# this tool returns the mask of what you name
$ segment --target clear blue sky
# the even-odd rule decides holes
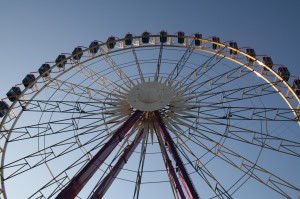
[[[278,1],[268,1],[264,0],[244,1],[233,0],[225,1],[220,0],[214,1],[203,0],[199,1],[175,1],[137,1],[132,0],[122,1],[98,1],[94,0],[82,1],[33,1],[1,1],[0,14],[0,51],[1,85],[0,96],[4,96],[10,87],[20,82],[29,71],[36,71],[41,64],[46,61],[53,61],[59,53],[72,51],[76,45],[87,45],[94,40],[100,40],[105,41],[112,34],[121,38],[129,31],[139,36],[146,29],[153,33],[158,33],[162,28],[173,34],[180,29],[189,34],[200,32],[205,37],[216,35],[220,37],[221,41],[234,40],[238,42],[239,46],[250,46],[254,48],[257,54],[266,54],[272,57],[274,62],[287,65],[293,75],[300,75],[299,56],[300,15],[299,10],[300,2],[296,0]]]
[[[183,1],[175,0],[154,0],[150,1],[140,0],[119,0],[101,1],[91,0],[81,1],[77,0],[61,1],[56,0],[48,1],[29,0],[25,1],[8,1],[2,0],[0,4],[0,67],[1,71],[0,86],[0,98],[4,98],[11,87],[21,82],[25,75],[33,71],[37,71],[41,64],[47,61],[54,61],[59,53],[72,52],[75,46],[83,45],[88,46],[92,40],[106,41],[111,34],[121,38],[129,31],[139,36],[145,29],[155,34],[164,29],[171,34],[182,30],[188,35],[198,32],[202,33],[204,38],[216,35],[220,37],[221,41],[235,40],[240,47],[247,46],[253,47],[258,55],[265,54],[272,57],[274,63],[283,64],[288,67],[292,75],[300,77],[299,53],[300,37],[300,1],[296,0],[279,1],[255,0],[250,1],[242,0],[216,0],[212,1],[206,0],[187,0]]]

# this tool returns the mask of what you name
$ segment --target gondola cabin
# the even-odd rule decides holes
[[[97,41],[93,41],[90,45],[89,47],[90,49],[90,53],[92,54],[96,54],[99,49],[99,45],[98,47],[99,43]]]
[[[19,87],[13,87],[7,92],[6,96],[7,94],[8,99],[12,102],[14,102],[20,95],[22,91],[21,90]]]
[[[9,108],[9,106],[6,102],[2,101],[0,101],[0,117],[4,117],[6,113]]]
[[[298,96],[300,96],[300,79],[295,79],[292,84],[292,87],[295,91]]]
[[[179,44],[183,44],[185,41],[185,37],[184,39],[185,33],[183,32],[178,32],[178,42]]]
[[[220,43],[220,38],[218,37],[212,37],[212,41],[218,43]],[[219,49],[219,45],[215,44],[212,44],[212,47],[214,50],[218,50]]]
[[[254,59],[256,56],[256,54],[254,50],[255,49],[249,48],[246,49],[246,54],[248,54],[248,55],[253,57]],[[255,60],[251,58],[247,57],[247,62],[252,64]]]
[[[125,36],[125,45],[131,45],[132,43],[132,34],[131,33],[127,33]]]
[[[82,49],[83,48],[77,47],[73,50],[72,54],[73,58],[74,59],[78,61],[80,60],[83,54]]]
[[[168,38],[167,39],[167,34],[169,34],[165,31],[163,30],[159,33],[160,37],[160,42],[162,43],[166,43]]]
[[[142,33],[142,42],[145,43],[149,43],[150,40],[149,35],[150,37],[150,32],[145,31],[145,32]]]
[[[33,74],[27,74],[23,80],[22,81],[23,84],[25,88],[29,86],[33,81],[34,83],[35,77]]]
[[[272,69],[273,65],[273,61],[272,61],[271,57],[263,57],[262,62],[263,63],[267,66]],[[266,71],[268,71],[268,69],[266,68],[263,69]]]
[[[109,49],[113,49],[114,48],[116,44],[115,39],[116,41],[115,37],[112,36],[108,38],[107,43],[107,48]]]
[[[231,48],[238,49],[238,46],[236,42],[230,42],[229,45]],[[235,56],[233,55],[237,55],[237,51],[233,50],[234,49],[230,49],[230,55]]]
[[[58,63],[57,67],[60,68],[64,68],[66,63],[67,63],[66,56],[64,55],[58,55],[57,59],[55,61],[57,65]]]
[[[287,68],[288,67],[279,67],[277,73],[286,81],[288,81],[290,77],[290,73]]]
[[[199,39],[202,39],[202,34],[196,33],[195,36],[195,46],[202,46],[202,41]]]
[[[42,75],[44,77],[50,76],[49,75],[51,72],[52,71],[48,69],[50,69],[50,65],[48,64],[42,64],[38,71],[40,75]]]

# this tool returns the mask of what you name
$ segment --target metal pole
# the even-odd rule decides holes
[[[133,125],[137,120],[142,113],[141,111],[136,111],[113,135],[97,153],[85,166],[85,167],[78,172],[71,180],[67,186],[60,192],[56,198],[57,199],[74,199],[89,180],[109,155],[117,145],[124,137],[128,131]]]
[[[167,154],[163,143],[160,142],[162,142],[161,137],[162,136],[157,133],[160,133],[155,130],[155,131],[162,153],[164,159],[166,164],[167,170],[169,170],[170,173],[172,177],[173,183],[177,193],[178,198],[180,199],[184,199],[186,198],[183,191],[177,176],[174,168],[170,159],[169,158],[168,154]]]
[[[159,112],[155,110],[154,115],[161,131],[165,140],[165,141],[169,148],[172,155],[180,171],[181,175],[179,174],[181,177],[182,183],[187,186],[184,186],[188,195],[190,199],[199,199],[198,193],[197,193],[191,180],[178,153],[175,146],[173,141],[164,124]]]
[[[106,176],[102,181],[94,193],[90,198],[91,199],[101,199],[109,188],[110,186],[113,182],[116,177],[122,169],[124,165],[125,165],[132,154],[133,152],[136,148],[141,140],[143,133],[143,131],[141,131],[137,138],[138,139],[134,141],[129,145],[128,145],[121,157],[120,157],[118,161],[112,169]]]

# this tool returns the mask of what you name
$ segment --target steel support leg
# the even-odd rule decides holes
[[[177,151],[174,143],[164,124],[159,112],[155,110],[154,115],[167,145],[179,169],[181,178],[183,182],[182,183],[187,186],[184,186],[188,195],[189,195],[190,199],[199,199],[198,193],[196,191],[188,174],[180,157]]]
[[[140,111],[136,111],[114,134],[97,153],[85,166],[85,167],[78,172],[71,180],[69,184],[60,192],[56,198],[57,199],[74,199],[89,180],[109,155],[117,145],[124,137],[128,131],[138,119],[142,112]]]
[[[164,151],[162,150],[166,148],[165,147],[163,143],[161,143],[162,140],[160,139],[161,137],[162,136],[157,134],[161,132],[159,132],[155,131],[162,153],[167,169],[170,173],[172,178],[172,182],[175,188],[176,192],[177,195],[179,199],[184,199],[186,198],[183,191],[177,176],[174,168],[170,159],[169,158],[168,154],[167,154],[165,149]]]
[[[127,162],[130,157],[138,145],[141,140],[143,136],[143,131],[141,131],[140,135],[136,135],[138,136],[137,139],[128,146],[127,147],[124,151],[124,152],[110,172],[109,172],[98,187],[94,193],[90,198],[91,199],[101,199],[109,188],[112,183]]]

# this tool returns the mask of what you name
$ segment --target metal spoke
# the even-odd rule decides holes
[[[224,189],[211,173],[206,169],[204,164],[201,163],[201,162],[195,154],[185,143],[180,135],[181,133],[179,132],[184,132],[180,127],[172,122],[169,118],[165,117],[164,117],[167,128],[172,132],[181,143],[177,143],[181,145],[182,145],[184,149],[194,157],[197,163],[202,165],[201,170],[199,173],[198,169],[200,168],[195,168],[195,167],[192,163],[187,157],[185,153],[183,156],[188,160],[188,162],[195,170],[199,175],[205,182],[215,194],[218,198],[219,197],[217,193],[216,192],[215,188],[219,187],[224,190]],[[212,186],[208,179],[206,178],[208,178],[214,181],[215,182],[215,186]],[[175,129],[169,124],[173,124],[173,126],[177,129]],[[182,153],[184,152],[182,151],[178,150]]]
[[[58,199],[67,198],[75,198],[80,191],[93,175],[99,167],[115,147],[124,137],[127,132],[132,126],[136,121],[141,114],[141,112],[140,111],[136,111],[113,135],[110,139],[93,158],[94,159],[90,160],[88,164],[75,176],[73,178],[69,184],[64,188],[56,198]]]
[[[103,76],[98,73],[97,73],[91,69],[81,64],[78,64],[77,66],[73,68],[74,70],[83,75],[92,81],[99,85],[105,89],[109,90],[107,91],[112,91],[116,89],[118,89],[122,90],[124,92],[128,92],[128,90],[121,86],[117,84]],[[113,86],[115,89],[111,89],[107,87],[110,85]]]
[[[181,58],[178,62],[177,64],[170,73],[168,77],[166,78],[165,82],[173,82],[180,73],[188,60],[192,54],[192,53],[194,50],[194,48],[192,48],[194,42],[194,38],[190,43],[184,54],[183,54]],[[176,76],[175,74],[176,72]]]
[[[160,149],[161,150],[164,161],[165,163],[167,173],[168,171],[168,176],[170,180],[170,184],[172,188],[172,190],[176,190],[176,196],[181,199],[184,199],[185,197],[184,193],[181,186],[177,176],[175,172],[175,170],[165,148],[164,144],[158,125],[154,125],[155,131],[156,136],[159,143]],[[175,196],[174,197],[175,199]]]
[[[160,68],[162,56],[163,50],[163,43],[161,43],[159,55],[157,63],[157,65],[155,74],[154,81],[158,81],[160,73]]]
[[[72,101],[50,101],[39,100],[35,101],[31,101],[31,102],[28,106],[23,108],[23,111],[30,112],[48,112],[55,113],[53,112],[60,113],[69,113],[88,114],[97,114],[92,112],[96,110],[92,110],[91,112],[84,111],[86,110],[81,106],[84,105],[89,106],[90,104],[88,103],[77,103],[76,101],[70,102]],[[100,113],[104,114],[106,113],[102,111],[105,110],[101,105],[101,107],[96,104],[91,103],[92,107],[98,107],[101,112],[97,112]],[[88,108],[92,108],[90,107],[85,108],[89,110]]]
[[[49,198],[54,196],[63,186],[69,182],[69,176],[67,173],[68,171],[73,169],[81,165],[81,166],[87,163],[87,161],[89,160],[85,159],[84,155],[83,155],[75,161],[69,166],[64,170],[57,175],[51,180],[49,181],[33,194],[29,197],[27,197],[31,199],[42,198]],[[51,193],[47,196],[44,195],[43,192],[44,191],[50,192]],[[58,184],[58,185],[53,191],[53,186],[54,184]],[[52,188],[52,190],[47,190],[50,189],[51,189]],[[82,160],[83,159],[85,160]]]
[[[141,183],[144,167],[145,159],[146,157],[147,143],[149,132],[148,132],[149,130],[148,121],[144,121],[144,128],[142,132],[140,133],[143,133],[143,138],[141,147],[141,151],[139,161],[137,175],[135,183],[135,187],[134,192],[133,199],[138,199],[139,197]]]
[[[235,89],[230,89],[230,90],[206,93],[201,94],[201,92],[196,93],[194,93],[198,95],[192,95],[186,98],[190,99],[201,98],[197,102],[205,103],[211,105],[215,105],[219,104],[228,103],[246,100],[257,98],[274,94],[277,94],[277,92],[273,90],[273,91],[262,90],[262,89],[266,84],[261,84],[259,85],[243,87]],[[209,103],[205,101],[217,96],[221,96],[224,99],[219,101],[213,103],[211,102]],[[266,91],[268,92],[264,92],[259,95],[258,95],[254,93],[256,89],[261,89],[261,91]],[[240,96],[233,97],[229,97],[232,95],[236,95],[235,94]],[[226,101],[223,100],[226,98]],[[186,94],[187,96],[190,94]]]
[[[179,147],[177,146],[178,151],[182,154],[182,155],[188,162],[190,166],[192,166],[196,173],[201,177],[214,193],[216,198],[224,198],[225,195],[227,199],[228,198],[232,198],[222,185],[220,183],[207,168],[200,160],[195,154],[192,150],[185,145],[179,145]],[[186,152],[190,153],[195,159],[198,166],[196,167],[188,157],[186,153]],[[209,181],[214,181],[212,182],[216,184],[215,185],[211,185],[213,184]]]
[[[114,61],[107,53],[103,48],[100,48],[100,53],[101,51],[102,55],[103,58],[112,69],[114,72],[120,79],[127,88],[130,88],[135,85],[133,82],[122,70]]]
[[[71,137],[67,138],[52,145],[44,148],[26,156],[14,161],[7,164],[2,167],[6,169],[15,169],[9,172],[11,173],[3,180],[6,180],[18,175],[27,171],[35,168],[43,164],[43,163],[52,161],[74,151],[79,149],[83,146],[88,146],[88,145],[97,143],[97,147],[102,146],[105,141],[115,133],[113,132],[109,134],[104,134],[106,130],[102,130],[90,131],[95,127],[92,127],[77,135],[78,136],[96,134],[84,143],[79,146],[77,140],[74,140],[74,137],[70,135]],[[43,154],[45,156],[44,159],[35,159],[41,155],[39,154]]]
[[[185,169],[184,165],[181,160],[180,156],[179,156],[172,140],[167,130],[164,125],[159,113],[156,111],[155,110],[154,114],[165,140],[168,145],[170,150],[171,150],[173,157],[175,160],[180,170],[179,176],[180,175],[182,175],[183,183],[187,185],[186,188],[185,186],[188,196],[194,198],[194,199],[199,198],[198,194],[195,189],[194,185],[192,183],[188,174]]]
[[[189,140],[206,150],[238,169],[253,178],[267,186],[278,193],[284,196],[285,197],[289,197],[289,195],[283,191],[280,187],[284,187],[300,191],[300,189],[292,185],[284,180],[280,178],[263,168],[252,162],[246,158],[240,155],[210,138],[206,136],[207,140],[215,144],[216,151],[214,152],[202,145],[200,140],[195,138],[195,136],[191,135],[195,140],[194,140],[187,136],[182,133],[181,135],[186,137]],[[260,177],[258,173],[254,175],[254,171],[261,172],[269,176],[269,180],[266,182]],[[201,134],[198,130],[191,126],[181,121],[179,122],[182,124],[190,128],[194,131]],[[238,160],[239,161],[233,162],[233,157],[234,157],[238,159]],[[177,120],[179,120],[174,117],[172,117],[172,119]],[[240,164],[242,161],[242,165]]]
[[[209,82],[216,78],[211,78],[210,81],[201,82],[194,85],[192,85],[196,82],[215,66],[225,57],[223,56],[218,56],[223,52],[224,48],[218,51],[219,52],[212,56],[202,64],[199,67],[183,78],[172,87],[175,88],[180,84],[183,85],[178,88],[181,89],[184,86],[185,89],[180,91],[180,94],[188,90],[191,90],[192,88],[196,88],[193,91],[200,88],[208,82]],[[189,83],[186,86],[185,84],[189,78],[191,78],[193,75],[194,77],[193,81]],[[205,72],[201,72],[201,71],[205,66]],[[220,79],[224,74],[224,73],[219,75]],[[214,60],[215,58],[215,63],[210,63]],[[232,71],[236,71],[236,69],[232,69]],[[174,90],[178,93],[178,89]]]
[[[29,112],[50,112],[65,113],[92,114],[103,114],[110,115],[112,114],[125,115],[131,112],[131,107],[130,106],[126,101],[117,99],[107,99],[109,100],[101,101],[84,102],[82,101],[60,101],[38,100],[33,100],[27,101],[29,100],[25,101],[28,102],[28,106],[23,108],[23,111]]]
[[[11,171],[10,172],[4,180],[7,180],[25,172],[35,168],[42,165],[46,162],[49,162],[65,155],[76,150],[80,149],[80,146],[78,146],[76,141],[72,138],[68,138],[55,144],[38,151],[33,153],[14,161],[3,166],[3,169],[6,169],[7,172]],[[87,142],[83,144],[82,145],[82,146],[86,146],[93,143],[103,139],[103,138],[107,137],[107,135],[103,136],[102,133],[101,133],[94,136]],[[39,158],[42,153],[43,157]]]
[[[195,105],[200,104],[199,101],[191,101],[188,103],[179,103],[181,102],[174,103],[170,109],[171,112],[175,112],[180,114],[187,118],[213,119],[215,120],[220,119],[243,120],[251,120],[274,121],[284,121],[297,122],[300,120],[295,118],[293,114],[291,114],[290,109],[284,108],[270,108],[266,107],[262,108],[256,107],[238,107],[224,106],[208,105]],[[199,110],[192,110],[197,109]]]
[[[128,160],[133,152],[136,148],[138,144],[145,135],[143,132],[143,131],[138,134],[137,134],[135,139],[131,144],[126,147],[123,154],[115,165],[103,180],[94,192],[90,199],[94,199],[101,198],[105,195],[106,191],[107,191],[114,180]]]
[[[145,82],[145,81],[142,71],[140,67],[139,61],[136,54],[135,48],[132,48],[132,50],[136,64],[137,68],[139,73],[140,79],[142,83]]]
[[[180,81],[180,82],[182,86],[178,87],[178,82],[174,88],[179,87],[174,91],[178,93],[178,94],[182,94],[188,91],[190,92],[188,93],[197,93],[197,89],[198,90],[205,85],[209,83],[212,86],[213,82],[221,79],[225,77],[230,80],[228,80],[218,84],[218,88],[225,85],[249,74],[251,74],[251,71],[245,71],[247,72],[242,71],[242,66],[239,66],[223,73],[219,74],[204,81],[200,81],[198,84],[198,80],[205,75],[206,71],[197,76],[197,73],[201,73],[200,72],[204,65],[206,65],[212,61],[212,59],[210,59],[203,64],[197,69],[181,80]],[[194,73],[196,77],[194,77],[193,81],[187,84],[184,83],[183,80],[187,81],[188,77],[191,77]],[[217,64],[211,64],[209,68],[210,69],[216,65]],[[210,85],[209,91],[210,91],[217,88],[217,87],[212,88]],[[219,63],[221,61],[223,57],[218,59]],[[237,75],[232,77],[231,78],[232,75]]]
[[[207,140],[211,139],[208,136],[202,133],[203,132],[233,140],[243,142],[248,144],[266,148],[267,149],[293,156],[300,157],[300,152],[299,154],[298,148],[300,147],[300,143],[295,141],[282,138],[270,135],[263,132],[255,131],[240,127],[230,124],[219,122],[214,120],[201,117],[194,115],[194,117],[209,121],[211,124],[225,126],[227,130],[225,135],[219,132],[209,128],[199,122],[198,121],[195,125],[203,127],[202,128],[196,127],[189,125],[194,122],[182,116],[173,113],[171,114],[166,114],[171,118],[172,118],[180,124],[182,124],[187,127],[193,130],[195,130],[198,132],[194,136],[199,136],[203,139]],[[265,142],[266,140],[275,141],[275,144],[269,142],[267,143]],[[192,134],[194,133],[189,133]]]
[[[106,98],[111,97],[109,96],[119,99],[123,99],[125,98],[124,93],[119,90],[115,90],[109,89],[110,92],[107,92],[103,90],[99,90],[88,87],[83,86],[64,81],[58,80],[53,80],[47,87],[52,89],[57,90],[64,92],[68,94],[72,94],[83,98],[95,100],[93,101],[102,101],[104,96],[104,98]],[[94,98],[95,95],[98,95],[103,96],[99,99],[100,98]]]
[[[70,136],[72,135],[71,133],[75,130],[85,130],[85,133],[93,132],[94,130],[107,124],[112,124],[111,128],[127,119],[128,119],[128,115],[124,116],[118,114],[112,115],[107,116],[106,118],[98,117],[98,114],[91,114],[87,115],[80,116],[67,118],[61,120],[57,120],[49,122],[19,127],[12,129],[10,129],[11,133],[16,134],[15,137],[11,137],[8,142],[13,142],[20,141],[28,139],[34,139],[40,137],[55,135],[63,133],[70,133]],[[77,120],[84,120],[90,122],[90,123],[83,125],[78,125]],[[2,131],[5,132],[7,131]]]

